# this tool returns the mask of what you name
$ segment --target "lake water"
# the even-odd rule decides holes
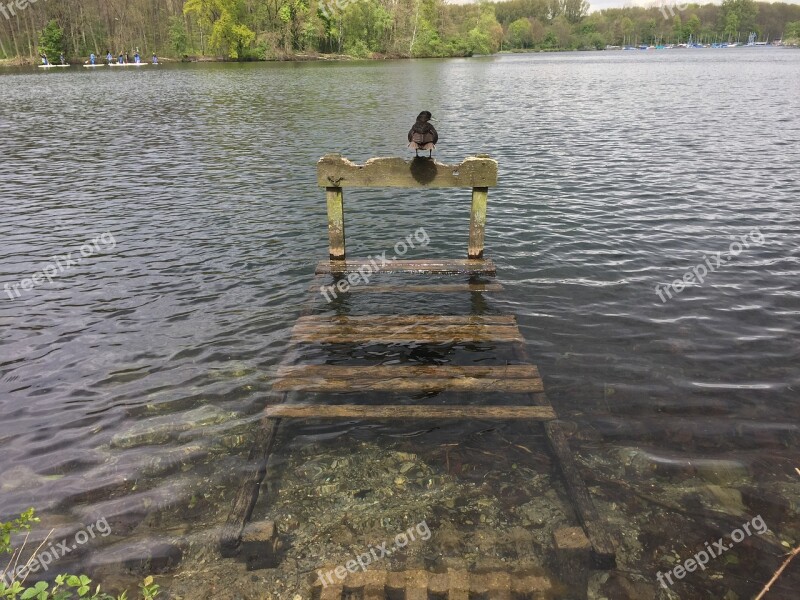
[[[784,48],[516,55],[469,59],[333,63],[170,65],[123,69],[7,70],[0,74],[0,285],[9,284],[0,298],[0,518],[34,506],[42,518],[31,539],[70,539],[98,520],[110,526],[61,558],[50,570],[87,570],[112,588],[134,584],[151,571],[175,598],[308,598],[315,569],[339,565],[424,520],[433,535],[386,559],[380,568],[528,569],[553,580],[558,598],[749,598],[757,593],[800,539],[798,449],[800,270],[800,52]],[[493,423],[295,422],[282,425],[253,520],[274,519],[286,545],[278,568],[248,571],[241,561],[219,558],[215,540],[239,485],[265,406],[277,400],[271,389],[276,367],[288,354],[291,327],[308,302],[315,264],[328,256],[324,193],[316,186],[315,163],[324,153],[339,152],[359,162],[373,156],[406,155],[405,133],[423,108],[432,111],[440,137],[437,159],[452,162],[484,152],[499,160],[499,185],[489,193],[486,245],[505,290],[480,296],[356,294],[328,307],[317,293],[315,310],[352,314],[515,313],[551,401],[570,432],[571,449],[617,548],[617,569],[567,581],[553,560],[552,531],[578,523],[540,427]],[[349,256],[379,254],[422,226],[431,242],[405,258],[466,256],[469,192],[360,190],[345,194]],[[439,364],[505,358],[496,347],[416,347],[313,349],[314,361]],[[723,536],[733,547],[664,589],[656,579]],[[768,599],[795,598],[800,570],[793,564],[768,594]],[[730,533],[760,516],[770,531],[731,543]],[[709,267],[703,282],[664,288],[700,265]],[[374,394],[371,401],[450,401],[446,398]],[[56,275],[27,290],[12,286],[42,270]]]

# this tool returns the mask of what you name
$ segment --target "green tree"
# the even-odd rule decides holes
[[[732,37],[742,31],[747,32],[754,31],[756,27],[756,19],[758,12],[758,7],[753,0],[723,0],[721,8],[721,16],[723,27],[723,32]]]
[[[696,36],[701,29],[702,25],[700,18],[696,14],[692,14],[688,21],[687,21],[685,30],[687,39],[689,35]]]
[[[47,56],[51,61],[56,59],[60,53],[66,51],[64,39],[64,32],[59,26],[55,19],[49,21],[47,25],[42,31],[39,37],[39,51]]]
[[[723,33],[728,36],[729,41],[733,38],[737,37],[740,30],[740,20],[738,15],[734,12],[729,12],[724,18],[724,24]]]
[[[390,13],[376,0],[362,0],[348,4],[345,8],[343,16],[343,25],[345,33],[345,48],[353,48],[353,44],[360,42],[361,55],[367,55],[371,52],[377,52],[384,48],[388,42],[387,35],[391,30],[392,21]],[[347,54],[357,54],[348,49]]]
[[[642,32],[643,41],[649,43],[654,43],[656,39],[656,32],[658,24],[656,19],[648,19],[644,24]]]
[[[791,22],[786,24],[783,34],[783,43],[794,44],[800,43],[800,20],[795,22]]]
[[[184,55],[188,49],[188,37],[184,21],[180,16],[175,15],[170,18],[169,33],[170,45],[175,52],[179,55]]]
[[[508,41],[512,48],[527,48],[531,46],[533,42],[533,28],[530,21],[526,18],[520,18],[511,23],[508,28]]]
[[[553,31],[556,37],[559,49],[573,49],[572,36],[572,29],[570,24],[563,15],[554,20],[553,25]]]
[[[633,21],[629,17],[625,16],[622,20],[621,24],[621,28],[624,36],[623,40],[623,44],[633,45],[632,35],[635,29],[635,25]]]
[[[571,24],[578,23],[588,14],[589,8],[589,3],[585,0],[563,0],[563,8],[561,12]]]
[[[684,29],[680,15],[676,14],[673,20],[673,24],[672,31],[675,42],[680,43],[683,41],[684,35]]]
[[[415,33],[411,47],[411,52],[414,57],[431,57],[440,56],[442,52],[442,41],[435,27],[425,17],[420,17],[417,22]],[[467,47],[469,47],[469,53],[473,52],[471,45],[467,42]]]
[[[547,32],[544,39],[542,43],[542,47],[546,49],[556,49],[558,46],[558,40],[556,35],[552,27],[547,29]]]
[[[211,51],[235,59],[241,57],[246,47],[250,45],[255,39],[255,33],[248,27],[240,21],[241,7],[240,2],[236,0],[187,0],[183,9],[185,14],[194,14],[198,20],[198,24],[210,35],[208,44]]]
[[[502,27],[497,20],[495,15],[494,6],[488,3],[481,5],[481,12],[476,26],[468,32],[468,46],[473,54],[491,54],[498,51],[502,42],[503,36],[503,32]]]

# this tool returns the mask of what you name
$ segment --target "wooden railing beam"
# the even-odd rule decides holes
[[[394,187],[403,188],[460,188],[493,187],[497,185],[498,162],[485,155],[468,157],[458,165],[447,165],[432,159],[419,157],[409,160],[397,157],[373,158],[361,165],[352,162],[338,154],[329,154],[322,157],[317,164],[318,185],[327,188],[334,187],[343,188],[347,187],[376,188]]]
[[[341,187],[326,187],[329,239],[329,256],[330,260],[341,261],[345,261],[345,231],[344,220],[343,191]]]
[[[472,197],[468,254],[468,259],[482,259],[484,251],[484,238],[488,193],[488,187],[474,187],[472,193]]]

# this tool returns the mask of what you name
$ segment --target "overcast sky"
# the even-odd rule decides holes
[[[635,5],[646,7],[662,3],[656,0],[589,0],[591,11],[599,10],[607,8],[618,8]],[[447,2],[457,4],[464,4],[474,2],[478,0],[446,0]],[[720,4],[722,0],[700,0],[696,3],[703,4],[711,3]],[[783,0],[784,2],[794,4],[800,4],[800,0]],[[681,3],[686,0],[664,0],[670,3]]]

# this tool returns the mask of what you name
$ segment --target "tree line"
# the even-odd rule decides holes
[[[174,57],[202,57],[241,60],[274,60],[309,57],[321,54],[342,54],[354,57],[429,57],[489,54],[504,50],[546,50],[601,49],[609,45],[676,43],[695,41],[744,41],[752,31],[761,39],[782,39],[788,43],[800,41],[800,5],[749,0],[724,0],[722,5],[698,4],[609,9],[590,13],[587,0],[511,0],[452,6],[440,0],[63,0],[54,2],[24,0],[14,14],[0,14],[0,58],[36,58],[41,51],[52,57],[64,52],[71,59],[130,51]]]

